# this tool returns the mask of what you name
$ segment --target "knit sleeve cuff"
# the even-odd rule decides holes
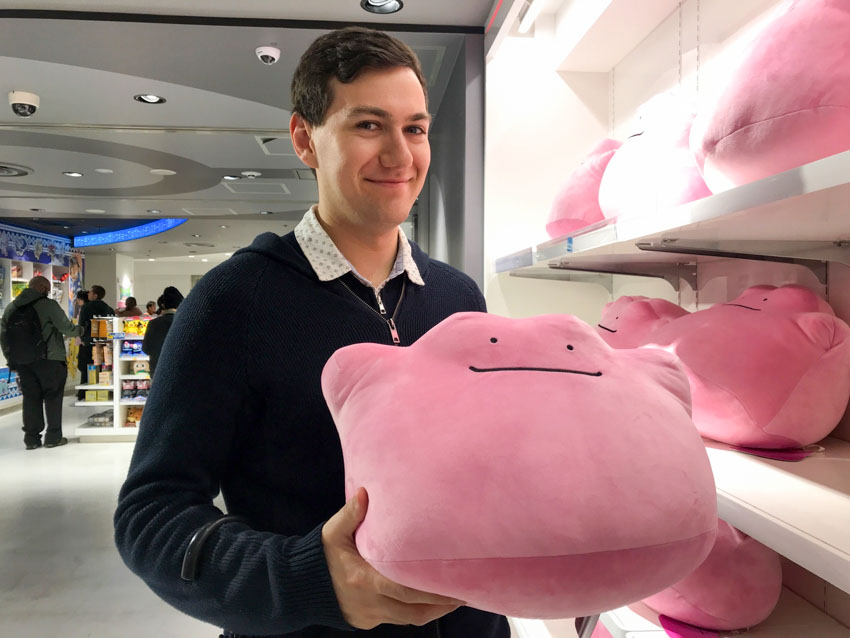
[[[321,625],[343,630],[355,630],[344,619],[335,593],[326,560],[321,536],[323,523],[298,540],[287,553],[287,561],[292,579],[282,583],[285,598],[293,616],[301,617],[304,621],[304,625]]]

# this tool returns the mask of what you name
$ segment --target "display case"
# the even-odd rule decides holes
[[[601,137],[628,138],[637,119],[637,106],[654,95],[672,89],[691,95],[701,107],[707,106],[750,40],[776,13],[782,3],[772,0],[737,3],[725,0],[632,3],[625,0],[584,1],[549,2],[532,32],[522,36],[515,31],[524,10],[515,11],[516,21],[488,54],[488,121],[485,195],[486,297],[490,311],[511,316],[557,312],[576,314],[595,326],[605,303],[625,294],[667,298],[693,312],[730,300],[751,285],[797,283],[816,291],[828,300],[840,318],[850,321],[850,219],[845,212],[850,193],[850,150],[704,199],[623,220],[606,220],[566,236],[547,239],[545,229],[549,208],[563,181]],[[796,464],[755,457],[705,441],[716,480],[720,517],[787,558],[786,585],[806,600],[786,590],[774,615],[749,634],[763,636],[850,636],[850,421],[847,416],[821,445],[823,449]],[[628,614],[611,612],[601,619],[613,636],[661,636],[660,627],[623,620]],[[569,621],[515,621],[519,636],[575,636]]]

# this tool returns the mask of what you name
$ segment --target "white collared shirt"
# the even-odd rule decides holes
[[[359,273],[338,249],[318,220],[315,213],[317,206],[313,205],[306,213],[294,230],[296,240],[320,281],[331,281],[351,272],[362,283],[373,289],[378,294],[389,281],[406,272],[411,282],[421,286],[425,286],[413,257],[410,245],[403,231],[399,226],[398,250],[394,264],[387,278],[377,287]]]

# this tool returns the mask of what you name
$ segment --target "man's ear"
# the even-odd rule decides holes
[[[313,142],[313,133],[314,129],[303,117],[296,113],[292,113],[289,126],[292,143],[296,154],[304,164],[311,168],[318,169],[318,164]]]

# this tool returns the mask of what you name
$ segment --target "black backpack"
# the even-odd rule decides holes
[[[10,368],[20,365],[29,365],[39,360],[47,358],[47,344],[42,337],[42,327],[34,305],[44,297],[39,298],[22,306],[17,306],[8,319],[6,333]]]

